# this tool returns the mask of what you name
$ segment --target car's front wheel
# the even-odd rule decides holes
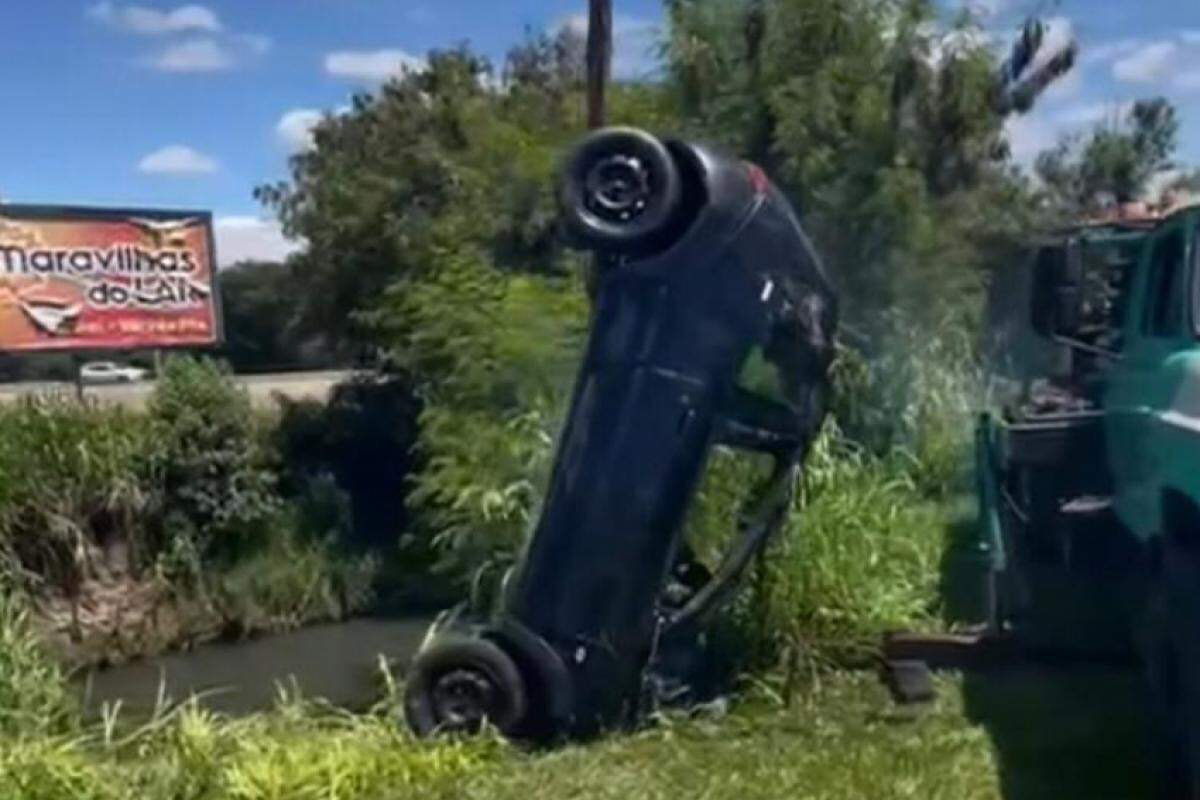
[[[487,723],[503,733],[510,734],[519,729],[527,713],[527,696],[523,678],[513,659],[495,643],[482,638],[452,633],[439,634],[416,656],[406,680],[405,715],[414,733],[422,737],[440,733],[476,733]]]
[[[1143,639],[1141,653],[1149,687],[1165,796],[1182,800],[1200,800],[1200,559],[1197,555],[1182,551],[1168,542],[1162,548],[1161,563],[1151,580],[1141,624]]]

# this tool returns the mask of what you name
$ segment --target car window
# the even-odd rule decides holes
[[[1186,320],[1187,270],[1185,266],[1186,247],[1183,231],[1178,229],[1167,234],[1155,243],[1151,263],[1151,279],[1148,310],[1146,318],[1146,334],[1157,337],[1176,337],[1184,334]]]

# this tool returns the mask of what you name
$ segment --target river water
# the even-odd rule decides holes
[[[206,644],[189,651],[93,671],[78,680],[88,712],[97,713],[103,705],[121,702],[122,714],[145,715],[154,709],[161,685],[168,699],[176,702],[201,693],[200,704],[211,710],[228,714],[248,714],[274,705],[280,684],[298,687],[304,698],[322,698],[338,706],[355,709],[367,707],[380,698],[380,656],[403,669],[424,637],[430,619],[362,618],[243,642]]]

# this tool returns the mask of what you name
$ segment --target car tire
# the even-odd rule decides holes
[[[416,735],[423,738],[439,734],[474,734],[488,723],[507,736],[518,730],[526,715],[528,706],[524,680],[513,659],[496,644],[483,638],[454,633],[443,633],[433,639],[415,658],[406,680],[404,710],[407,723]]]
[[[1146,607],[1140,626],[1143,632],[1142,657],[1151,699],[1152,713],[1156,731],[1164,797],[1185,800],[1200,800],[1200,617],[1197,606],[1200,601],[1200,562],[1195,556],[1172,547],[1168,543],[1162,548],[1161,565],[1152,579],[1147,594]]]
[[[582,248],[628,256],[647,255],[666,245],[684,212],[683,178],[678,165],[663,142],[646,132],[633,128],[613,127],[594,132],[576,147],[564,170],[560,194],[560,203],[564,225],[572,241]]]

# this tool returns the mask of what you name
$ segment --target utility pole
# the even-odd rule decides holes
[[[612,0],[589,0],[589,19],[586,56],[587,74],[587,96],[588,128],[593,129],[604,127],[606,123],[606,89],[611,70],[612,52]]]

